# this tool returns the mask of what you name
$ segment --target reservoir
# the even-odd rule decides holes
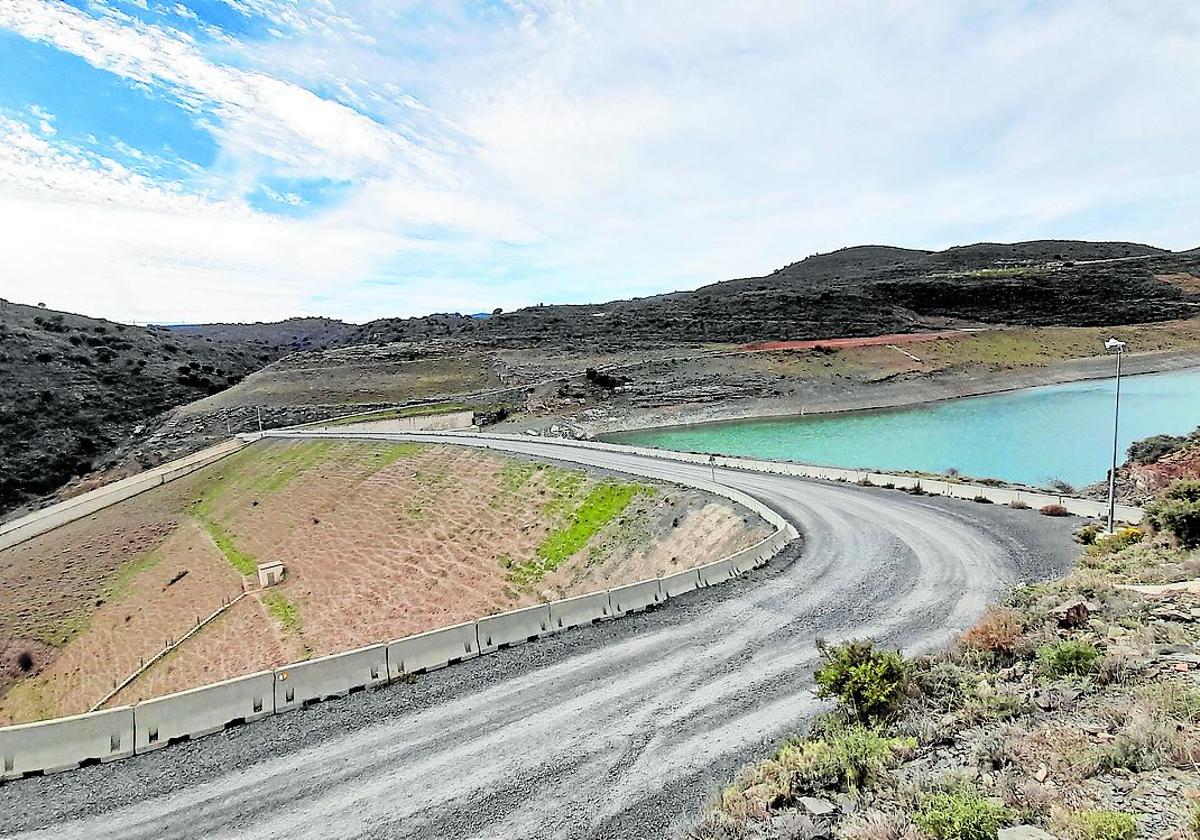
[[[1114,381],[1110,378],[1039,387],[893,409],[722,422],[635,431],[604,436],[604,440],[670,449],[797,461],[812,464],[893,471],[911,470],[941,473],[951,468],[974,478],[992,477],[1041,487],[1055,478],[1078,487],[1105,479],[1111,457],[1113,427]],[[1184,434],[1200,426],[1200,368],[1121,378],[1120,463],[1130,442],[1159,433]]]

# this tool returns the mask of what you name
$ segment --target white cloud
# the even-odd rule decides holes
[[[815,251],[870,241],[933,248],[974,240],[1061,237],[1138,239],[1170,247],[1196,246],[1200,183],[1193,138],[1200,135],[1200,7],[1183,0],[1165,0],[1150,11],[1118,1],[1071,0],[1054,5],[869,2],[826,4],[715,2],[599,3],[512,1],[510,14],[488,7],[416,2],[226,0],[228,5],[265,18],[276,35],[249,44],[226,38],[207,47],[177,30],[40,0],[0,0],[0,26],[60,48],[180,103],[211,129],[221,149],[215,172],[190,187],[149,176],[167,169],[155,150],[120,149],[138,172],[55,138],[55,121],[29,110],[39,130],[0,127],[1,224],[19,231],[21,274],[79,300],[80,276],[99,275],[117,304],[92,293],[98,311],[179,312],[166,318],[277,317],[315,309],[355,317],[640,294],[765,272]],[[325,209],[266,179],[325,178],[349,183],[338,203]],[[36,223],[80,237],[79,256],[36,253],[53,246],[29,227]],[[286,221],[249,210],[244,197],[256,192],[310,215]]]

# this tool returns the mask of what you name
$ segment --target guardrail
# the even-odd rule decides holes
[[[84,517],[153,488],[187,475],[226,457],[247,445],[246,439],[234,438],[188,456],[101,487],[55,504],[0,526],[0,551],[12,547],[68,523]]]
[[[798,535],[796,529],[772,508],[737,490],[705,482],[687,482],[734,500],[764,517],[776,529],[770,536],[735,554],[699,568],[503,613],[350,651],[301,662],[120,707],[69,717],[0,728],[0,781],[58,772],[156,750],[162,747],[369,688],[373,688],[565,630],[650,609],[684,593],[730,579],[765,564]],[[319,432],[293,436],[322,436]]]

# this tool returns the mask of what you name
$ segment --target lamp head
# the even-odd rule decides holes
[[[1107,352],[1122,352],[1126,347],[1126,342],[1120,341],[1114,337],[1107,340],[1104,345]]]

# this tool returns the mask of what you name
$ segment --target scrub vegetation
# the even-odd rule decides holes
[[[1137,837],[1195,840],[1200,837],[1200,661],[1200,607],[1186,584],[1200,579],[1200,549],[1184,545],[1182,533],[1162,519],[1106,537],[1093,525],[1081,528],[1082,553],[1076,567],[1063,578],[1016,588],[946,649],[912,659],[868,641],[820,643],[814,690],[835,705],[768,759],[746,768],[715,798],[688,836],[704,840],[779,840],[797,836],[871,840],[995,840],[1001,828],[1025,824],[1064,840],[1124,840]],[[1162,503],[1187,495],[1187,490],[1164,494]],[[797,826],[811,826],[811,833],[796,835]]]

